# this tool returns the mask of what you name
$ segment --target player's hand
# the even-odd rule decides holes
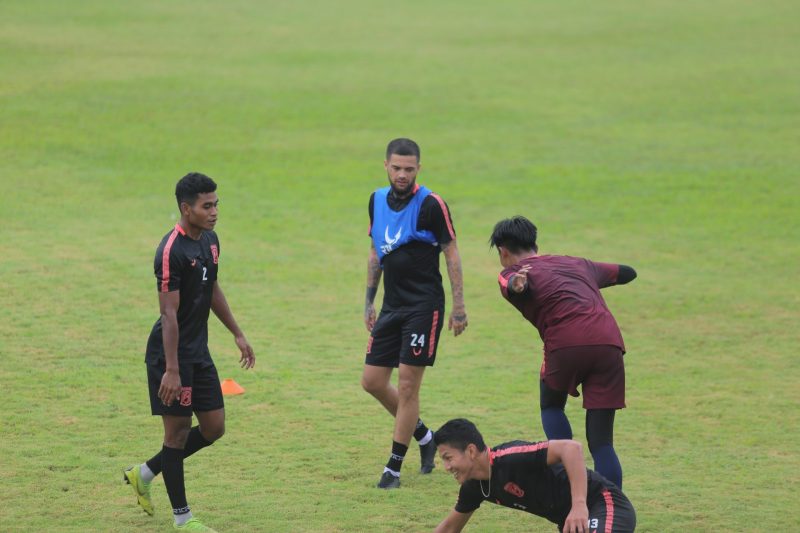
[[[376,313],[375,309],[374,304],[370,303],[365,306],[364,319],[365,324],[367,331],[371,332],[375,324],[376,320]]]
[[[571,510],[566,519],[562,531],[565,533],[588,533],[589,529],[589,518],[588,509],[585,503],[573,505]]]
[[[235,341],[237,346],[241,352],[240,363],[241,367],[247,370],[251,368],[255,365],[255,357],[253,349],[245,337],[243,335],[235,337]]]
[[[166,370],[162,378],[158,393],[159,398],[165,406],[169,407],[176,400],[180,398],[181,390],[181,383],[180,376],[177,370]]]
[[[518,271],[510,277],[509,281],[509,285],[512,291],[513,292],[518,294],[523,292],[527,287],[527,274],[530,269],[530,265],[525,265]]]
[[[468,324],[466,312],[463,308],[458,310],[454,310],[449,317],[448,330],[452,330],[455,336],[457,336],[464,332]]]

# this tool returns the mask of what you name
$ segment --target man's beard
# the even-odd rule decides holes
[[[400,189],[394,185],[390,179],[389,179],[391,190],[394,196],[401,199],[409,196],[412,192],[416,183],[415,180],[409,182],[404,189]]]

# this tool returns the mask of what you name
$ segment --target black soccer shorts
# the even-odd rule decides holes
[[[146,363],[150,398],[151,413],[156,416],[168,415],[179,416],[191,416],[194,411],[203,412],[224,408],[224,403],[221,386],[216,367],[211,361],[196,363],[184,363],[179,361],[179,372],[182,388],[180,398],[172,403],[169,407],[163,404],[158,395],[161,381],[166,369],[166,364],[164,360]]]
[[[439,338],[444,322],[444,307],[431,310],[395,311],[382,310],[372,330],[367,346],[365,364],[384,367],[398,367],[399,363],[414,366],[433,366],[436,356]]]
[[[634,508],[626,496],[616,486],[602,490],[602,498],[595,502],[589,510],[589,530],[606,533],[634,533],[636,525],[636,516]]]

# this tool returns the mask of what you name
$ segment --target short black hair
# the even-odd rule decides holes
[[[502,246],[514,254],[531,251],[538,252],[538,247],[536,242],[537,236],[537,228],[531,221],[522,216],[515,216],[511,218],[499,221],[495,226],[489,241],[491,247],[498,247]]]
[[[216,191],[217,185],[211,178],[204,174],[196,172],[191,172],[180,179],[176,184],[175,193],[176,198],[179,208],[183,202],[193,205],[199,194],[209,193]]]
[[[445,444],[464,452],[469,444],[474,444],[480,452],[486,450],[486,445],[481,434],[473,423],[466,419],[460,418],[451,420],[446,423],[434,433],[433,439],[436,445]]]
[[[394,154],[404,156],[412,155],[416,157],[418,164],[420,160],[420,149],[416,142],[407,138],[398,138],[389,142],[386,151],[386,160],[388,161],[393,153]]]

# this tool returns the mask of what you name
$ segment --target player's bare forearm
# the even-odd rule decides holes
[[[178,350],[179,328],[177,318],[177,311],[180,300],[179,291],[159,293],[159,302],[162,332],[162,338],[165,360],[165,370],[159,387],[158,396],[164,405],[169,406],[179,397],[181,389],[181,382],[179,373]]]
[[[450,280],[453,299],[453,306],[448,325],[448,329],[453,331],[455,336],[460,335],[466,328],[468,324],[464,301],[463,290],[463,278],[460,257],[455,239],[448,243],[441,245],[442,250],[444,254],[448,272],[448,276]]]
[[[233,335],[237,337],[243,336],[243,333],[239,327],[228,304],[225,296],[218,282],[215,281],[212,292],[211,309],[218,318]]]
[[[241,353],[240,364],[242,368],[249,369],[253,367],[255,363],[255,357],[254,352],[241,329],[239,327],[228,304],[224,294],[219,284],[215,281],[212,293],[211,309],[214,313],[225,326],[234,336],[235,342]]]
[[[371,331],[376,319],[374,300],[377,293],[382,271],[381,272],[380,263],[374,246],[371,242],[369,257],[368,258],[366,292],[365,297],[364,320],[367,331]]]
[[[368,259],[367,272],[367,280],[366,285],[367,289],[365,305],[369,305],[374,303],[374,300],[381,277],[382,272],[380,267],[380,263],[373,245],[371,247]]]
[[[448,516],[440,523],[434,531],[434,533],[460,533],[469,520],[473,512],[467,513],[462,513],[452,510]]]
[[[580,506],[586,507],[587,483],[587,477],[586,466],[584,461],[582,447],[579,442],[572,440],[553,440],[548,443],[547,465],[554,464],[559,462],[563,465],[570,483],[571,493],[573,508]]]
[[[178,367],[178,356],[177,351],[178,347],[179,331],[177,317],[177,312],[180,301],[180,295],[179,291],[159,293],[159,305],[161,318],[162,336],[166,367],[167,371],[177,371]]]
[[[465,315],[465,308],[463,290],[463,277],[460,257],[457,245],[455,239],[441,246],[442,250],[444,254],[452,291],[453,301],[453,314],[459,313]]]

